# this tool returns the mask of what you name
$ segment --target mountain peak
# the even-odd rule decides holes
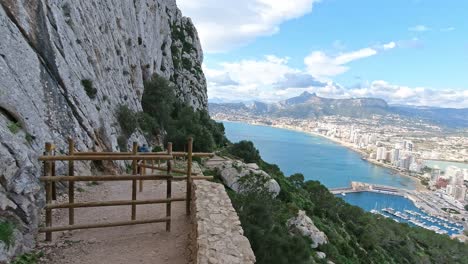
[[[318,96],[314,93],[310,93],[306,91],[295,97],[290,98],[282,102],[285,103],[283,104],[290,105],[299,104],[307,102],[310,99]]]
[[[313,93],[307,92],[309,91],[305,91],[298,96],[300,97],[315,97],[317,96],[315,92]]]

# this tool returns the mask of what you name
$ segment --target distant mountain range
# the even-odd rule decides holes
[[[404,118],[416,119],[443,126],[454,128],[468,128],[468,108],[458,109],[450,108],[420,107],[389,105],[385,100],[377,98],[365,98],[335,99],[319,97],[314,93],[305,92],[298,96],[274,103],[267,103],[255,101],[251,103],[209,103],[209,109],[211,114],[222,113],[235,115],[238,114],[247,114],[268,117],[312,118],[337,115],[350,117],[367,118],[376,115],[398,115]]]

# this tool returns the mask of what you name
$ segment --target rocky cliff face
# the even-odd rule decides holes
[[[0,0],[0,204],[0,220],[7,220],[15,224],[14,242],[8,247],[0,240],[0,260],[32,246],[32,238],[38,223],[38,210],[44,203],[43,193],[37,179],[40,173],[40,165],[36,158],[43,150],[44,142],[49,141],[56,143],[58,152],[65,152],[66,137],[73,137],[77,143],[77,149],[118,150],[117,138],[120,134],[120,128],[116,119],[116,108],[120,105],[127,105],[135,111],[141,110],[141,100],[144,80],[155,74],[163,76],[175,84],[177,96],[197,109],[205,109],[207,105],[206,81],[201,68],[203,56],[197,33],[190,19],[183,17],[174,0],[75,1],[69,0]]]

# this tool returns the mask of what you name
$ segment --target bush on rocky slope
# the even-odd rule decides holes
[[[157,135],[166,134],[165,143],[172,142],[174,150],[184,150],[187,140],[190,136],[194,138],[194,151],[199,151],[208,152],[225,145],[227,140],[224,134],[224,127],[222,123],[218,123],[211,119],[206,110],[195,110],[189,105],[178,100],[174,93],[174,87],[167,80],[162,77],[155,75],[145,83],[145,89],[143,95],[142,102],[143,112],[134,112],[128,107],[124,105],[119,106],[116,113],[124,137],[127,138],[134,132],[136,128],[140,128],[148,139],[152,139]],[[126,142],[122,142],[118,145],[126,146]]]

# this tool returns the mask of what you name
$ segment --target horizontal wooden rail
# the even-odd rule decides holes
[[[102,155],[82,155],[60,156],[40,156],[39,159],[41,161],[76,161],[99,160],[172,160],[174,156],[170,155],[160,155],[156,154],[150,155],[143,155],[139,154],[135,155],[127,155],[129,154],[121,155],[112,155],[104,154]]]
[[[195,152],[191,154],[193,155],[191,156],[196,157],[201,157],[199,158],[206,157],[213,157],[214,155],[214,153],[207,153],[199,152]],[[188,153],[186,152],[172,152],[172,155],[176,157],[183,157],[188,156]],[[164,152],[154,152],[157,154],[162,154],[166,152]]]
[[[72,182],[81,181],[116,181],[139,180],[163,180],[172,179],[174,176],[164,175],[143,175],[145,176],[139,175],[102,175],[100,176],[45,176],[39,177],[39,181],[49,181],[53,182],[62,181],[74,181]]]
[[[194,180],[213,180],[213,176],[192,176],[191,179]],[[172,180],[175,181],[183,181],[187,180],[187,176],[173,176]]]
[[[115,156],[132,155],[132,152],[75,152],[72,154],[78,156],[91,155],[104,155]],[[213,157],[215,153],[206,153],[201,152],[197,153],[193,153],[193,157]],[[167,155],[167,152],[138,152],[138,155]],[[184,152],[172,152],[172,155],[176,157],[183,157],[188,155],[188,153]]]
[[[61,204],[46,204],[45,208],[48,209],[75,208],[82,208],[95,207],[112,206],[135,205],[157,204],[161,203],[174,202],[185,201],[185,197],[179,197],[181,198],[159,199],[137,200],[122,200],[110,201],[88,202],[71,203]]]
[[[70,230],[85,229],[97,228],[112,227],[120,226],[135,225],[141,224],[158,223],[170,221],[170,218],[165,217],[165,218],[156,219],[140,220],[123,221],[110,223],[88,224],[75,225],[65,226],[49,227],[45,227],[39,228],[39,232],[53,232]]]
[[[144,168],[157,170],[161,171],[165,171],[168,169],[165,167],[161,167],[153,166],[149,165],[139,164],[139,167]],[[173,169],[170,171],[178,173],[186,174],[188,172],[185,170],[177,169]],[[193,175],[197,175],[199,174],[195,173],[192,172]]]

